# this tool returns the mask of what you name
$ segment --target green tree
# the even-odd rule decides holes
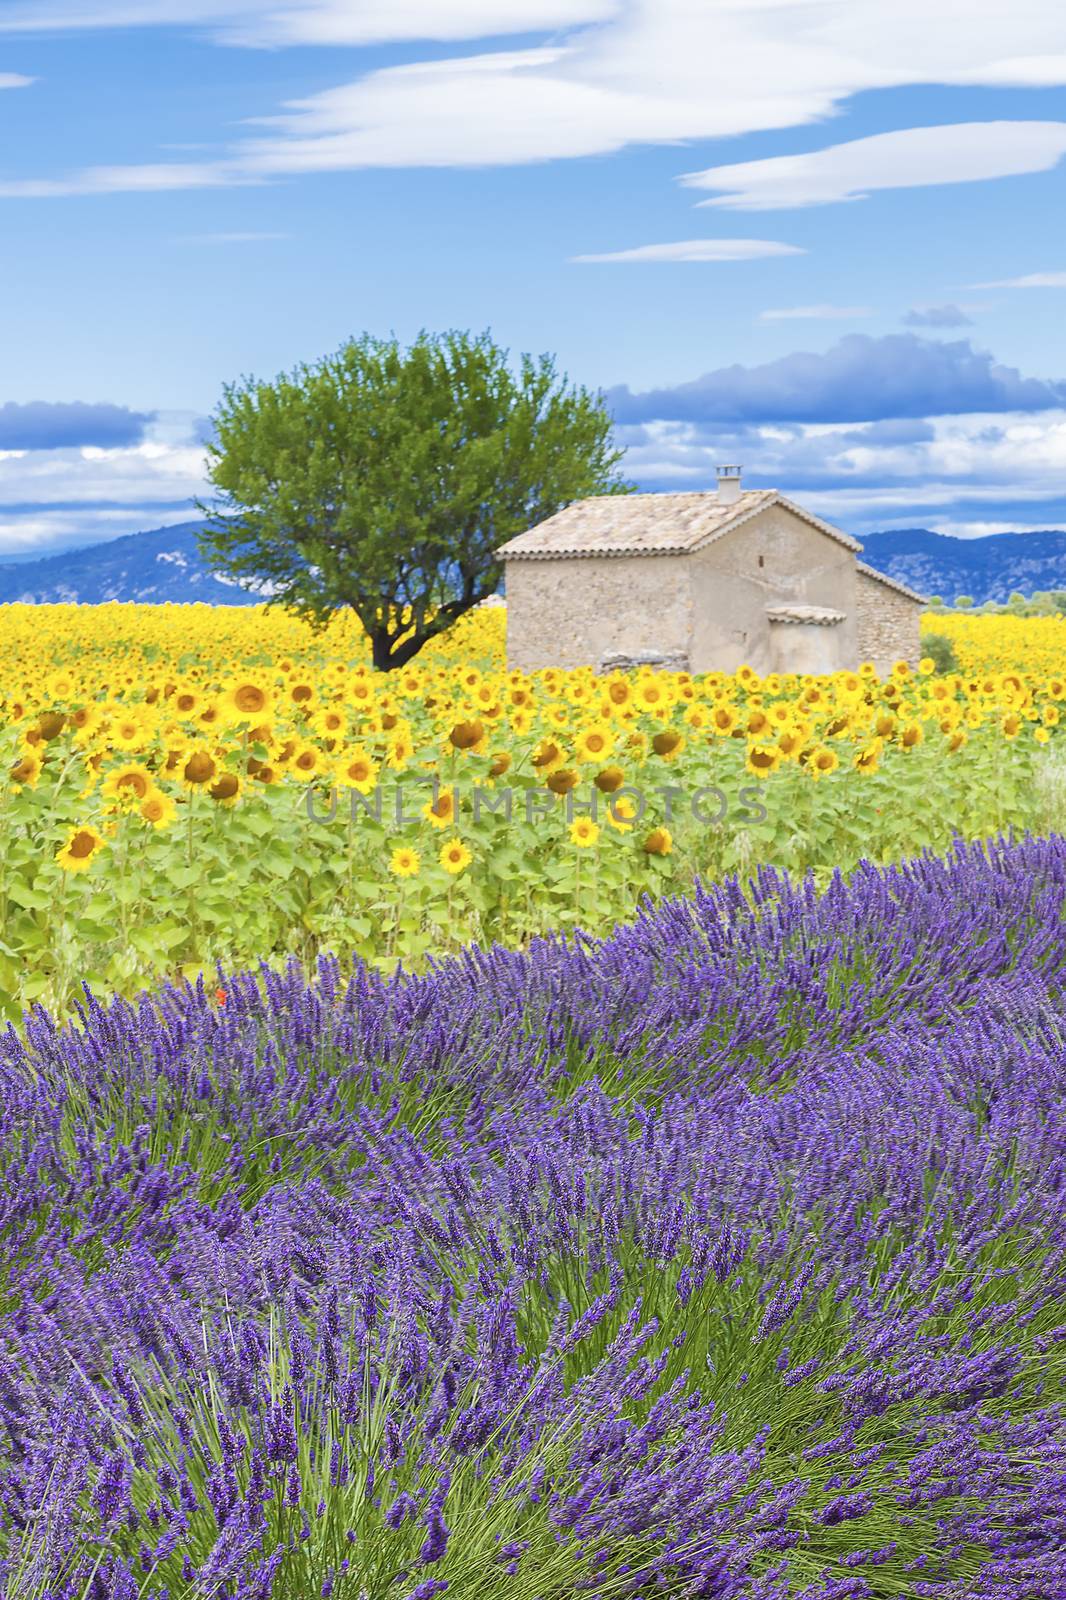
[[[972,607],[974,603],[972,596],[966,595],[957,595],[955,601],[955,608],[962,609]]]
[[[935,632],[923,632],[921,638],[922,655],[933,660],[937,674],[955,673],[960,669],[953,642],[945,635]]]
[[[248,379],[227,387],[213,417],[214,439],[208,448],[209,476],[218,496],[200,543],[212,566],[240,580],[258,580],[270,598],[322,626],[338,607],[351,606],[369,635],[376,668],[399,668],[463,614],[496,591],[503,572],[494,552],[508,539],[583,496],[630,491],[615,473],[623,453],[611,441],[611,418],[599,397],[559,376],[552,358],[522,356],[515,369],[490,336],[454,333],[422,335],[405,351],[396,341],[364,337],[348,342],[336,354],[267,382]]]

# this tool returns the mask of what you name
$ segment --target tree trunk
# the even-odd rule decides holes
[[[372,662],[375,669],[381,671],[395,670],[403,666],[416,655],[434,634],[430,631],[417,631],[399,643],[394,645],[388,634],[383,630],[375,630],[370,633],[372,652]]]

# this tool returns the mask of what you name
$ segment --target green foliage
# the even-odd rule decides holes
[[[971,608],[974,604],[973,597],[968,595],[957,595],[954,606],[958,609],[966,609]]]
[[[219,497],[201,544],[212,565],[236,578],[266,580],[273,598],[321,626],[339,606],[352,606],[371,639],[374,665],[382,670],[404,665],[424,644],[497,589],[503,572],[494,552],[510,538],[584,495],[629,491],[615,473],[623,452],[611,444],[611,419],[600,398],[558,376],[552,357],[522,356],[515,371],[490,336],[453,333],[420,336],[409,349],[369,336],[350,341],[333,355],[269,382],[250,379],[227,387],[213,418],[215,441],[208,449],[210,477]]]
[[[959,672],[960,668],[953,641],[943,634],[922,632],[922,651],[924,656],[929,658],[934,662],[937,673],[943,674]]]
[[[1052,590],[1050,591],[1036,591],[1028,597],[1017,591],[1012,593],[1007,602],[1001,604],[991,601],[986,602],[981,609],[991,614],[1009,615],[1021,617],[1037,617],[1052,616],[1066,612],[1066,590]]]

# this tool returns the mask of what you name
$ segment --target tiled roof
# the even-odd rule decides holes
[[[915,602],[923,605],[927,603],[927,597],[916,592],[901,582],[874,568],[861,561],[856,563],[860,572],[894,590]]]
[[[862,547],[848,536],[799,507],[774,490],[746,490],[725,504],[715,492],[677,492],[598,496],[577,501],[500,547],[503,558],[556,559],[592,555],[615,556],[685,554],[702,547],[771,505],[779,504],[855,552]]]

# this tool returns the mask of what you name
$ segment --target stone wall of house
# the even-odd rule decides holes
[[[857,577],[858,654],[860,662],[872,661],[882,677],[888,673],[895,662],[902,659],[916,667],[920,658],[920,619],[922,607],[894,589],[859,571]]]
[[[819,657],[835,668],[856,665],[855,594],[856,564],[854,552],[783,506],[771,506],[721,536],[692,556],[693,626],[691,665],[693,672],[716,670],[732,672],[745,662],[759,672],[781,671],[766,608],[785,602],[817,605],[839,611],[846,618],[823,640]]]
[[[599,666],[605,656],[616,653],[632,657],[645,653],[688,657],[691,626],[691,592],[687,558],[672,556],[607,557],[596,556],[553,559],[510,558],[505,567],[508,666],[530,672],[547,667]]]

